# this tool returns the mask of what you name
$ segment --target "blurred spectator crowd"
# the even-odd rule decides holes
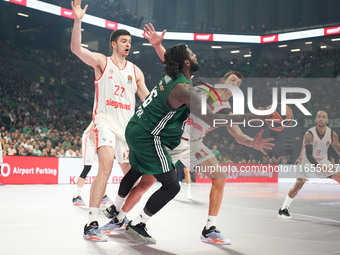
[[[93,85],[93,70],[84,64],[68,50],[62,54],[51,50],[29,46],[17,47],[9,42],[0,41],[0,111],[1,115],[0,122],[1,137],[5,140],[8,155],[58,156],[81,157],[81,136],[84,130],[91,120],[94,90]],[[320,109],[326,110],[331,118],[339,115],[335,109],[340,109],[339,102],[337,98],[340,93],[340,50],[322,50],[315,54],[307,53],[298,53],[281,59],[277,58],[273,59],[260,58],[254,63],[233,61],[233,65],[221,57],[212,58],[198,52],[201,68],[199,75],[203,77],[220,77],[230,70],[240,71],[246,78],[276,78],[262,85],[261,93],[254,92],[254,105],[269,105],[270,101],[263,100],[263,94],[271,95],[271,88],[273,84],[278,87],[288,85],[284,82],[280,83],[285,78],[318,78],[322,79],[331,78],[337,82],[336,86],[330,83],[314,83],[301,84],[302,87],[308,87],[312,94],[312,98],[319,98],[309,107],[313,113]],[[225,162],[260,163],[288,163],[287,157],[264,156],[259,152],[238,144],[230,137],[223,137],[222,141],[220,136],[211,131],[207,145],[210,149],[217,143],[223,153],[221,161]],[[13,64],[19,60],[28,61],[54,76],[55,82],[75,93],[75,97],[65,97],[63,90],[55,90],[50,81],[28,77],[19,66]],[[155,71],[155,63],[160,62],[155,54],[147,58],[132,55],[128,58],[142,69],[150,89],[158,82],[162,69]],[[109,1],[111,2],[121,3],[121,1]],[[304,116],[294,116],[300,119]],[[9,59],[15,60],[10,63]]]

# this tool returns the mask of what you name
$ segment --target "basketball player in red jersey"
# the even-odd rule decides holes
[[[141,70],[132,63],[126,60],[131,48],[131,36],[128,31],[120,29],[114,31],[111,35],[110,41],[113,51],[112,55],[109,57],[99,53],[92,52],[81,46],[81,22],[88,7],[81,8],[81,0],[76,0],[71,2],[74,16],[74,23],[71,40],[71,51],[81,59],[85,63],[93,67],[95,75],[95,97],[93,115],[94,128],[99,165],[98,174],[91,186],[89,209],[89,219],[84,228],[83,238],[94,241],[107,241],[107,239],[102,233],[98,226],[98,210],[106,189],[107,182],[112,170],[114,157],[117,159],[124,174],[128,172],[131,167],[128,160],[128,147],[125,140],[125,129],[128,122],[134,113],[135,105],[135,93],[137,93],[142,102],[149,93],[145,83],[144,76]],[[141,195],[154,183],[154,176],[143,176],[140,182],[130,194],[130,198],[135,201],[140,199]],[[112,225],[121,225],[125,222],[111,222]],[[125,206],[129,206],[129,197],[125,203]],[[115,201],[115,204],[121,204],[125,201]]]

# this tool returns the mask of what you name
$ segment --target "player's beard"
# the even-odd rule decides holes
[[[192,72],[195,72],[199,70],[200,68],[199,64],[198,63],[194,63],[191,59],[190,61],[190,68]]]

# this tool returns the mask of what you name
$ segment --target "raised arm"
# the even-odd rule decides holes
[[[185,104],[190,110],[190,113],[201,119],[209,125],[213,127],[214,125],[214,120],[218,118],[219,119],[223,119],[229,121],[232,119],[235,122],[256,118],[260,117],[252,114],[239,115],[235,115],[221,114],[216,115],[211,111],[210,107],[207,107],[207,114],[202,116],[201,111],[201,99],[196,91],[193,87],[186,83],[178,83],[170,92],[168,98],[168,105],[172,108],[176,109]]]
[[[165,51],[166,51],[161,42],[163,41],[166,30],[163,30],[162,34],[159,35],[155,30],[152,24],[150,23],[148,24],[146,24],[144,28],[144,36],[148,39],[149,43],[153,46],[162,62],[164,62],[164,55]]]
[[[106,58],[103,54],[97,53],[92,52],[87,49],[82,47],[81,44],[82,39],[81,34],[81,21],[85,14],[87,9],[88,5],[85,5],[84,9],[81,8],[81,0],[75,0],[71,2],[74,18],[74,24],[71,37],[71,43],[70,47],[72,52],[79,57],[82,61],[88,65],[92,66],[95,70],[95,74],[96,78],[100,77],[105,67],[106,63]]]

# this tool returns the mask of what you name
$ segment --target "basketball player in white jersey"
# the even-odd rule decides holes
[[[201,241],[216,244],[230,244],[230,241],[222,236],[220,231],[216,229],[217,216],[219,211],[223,196],[225,183],[226,183],[227,173],[222,171],[216,172],[205,171],[208,167],[220,165],[214,155],[209,148],[204,145],[202,141],[204,137],[209,131],[213,130],[213,128],[195,115],[191,114],[186,123],[180,145],[173,150],[169,150],[173,162],[181,161],[188,169],[193,169],[199,172],[200,170],[211,179],[212,185],[209,198],[209,209],[207,223],[202,232],[201,237]],[[258,133],[254,139],[243,133],[237,125],[233,125],[232,127],[228,127],[228,131],[235,139],[239,143],[260,151],[266,155],[265,149],[271,150],[274,144],[270,143],[275,138],[262,139],[263,129]],[[145,36],[154,47],[161,60],[164,61],[164,54],[165,50],[161,43],[164,37],[165,29],[161,35],[157,34],[151,23],[145,27]],[[222,100],[222,105],[213,105],[212,110],[215,113],[231,114],[232,111],[230,103],[228,101],[232,95],[231,91],[227,89],[219,89],[215,88]],[[219,83],[230,84],[239,87],[242,82],[242,75],[234,71],[226,73]],[[199,85],[194,88],[198,88],[208,89],[206,85]]]
[[[82,147],[83,163],[84,167],[77,181],[77,188],[76,195],[72,198],[73,205],[78,206],[86,206],[86,204],[83,200],[81,196],[82,189],[85,183],[85,180],[93,164],[96,152],[95,143],[95,138],[94,129],[93,131],[94,125],[92,120],[89,125],[85,130],[82,137]],[[101,204],[105,205],[108,204],[113,204],[113,201],[105,194],[101,202]]]
[[[104,236],[98,226],[98,209],[105,192],[108,179],[112,171],[114,155],[121,166],[124,175],[131,169],[128,159],[128,147],[125,140],[125,129],[128,122],[134,113],[135,107],[135,93],[137,93],[142,102],[149,93],[145,83],[144,76],[141,70],[132,63],[126,60],[131,48],[131,36],[129,32],[121,29],[114,31],[111,35],[110,41],[113,51],[112,55],[109,57],[99,53],[92,52],[81,46],[81,22],[88,7],[81,8],[81,0],[75,0],[71,2],[74,18],[74,24],[71,39],[71,51],[81,59],[85,63],[93,67],[95,75],[95,98],[94,103],[93,116],[95,139],[99,163],[98,173],[91,187],[89,206],[89,216],[88,223],[85,225],[83,238],[94,241],[107,241],[107,237]],[[143,176],[139,184],[130,193],[125,204],[128,206],[130,198],[138,201],[143,193],[154,183],[154,178],[151,176]],[[122,201],[114,201],[119,204]]]
[[[6,156],[6,150],[4,141],[1,137],[0,135],[0,174],[1,176],[1,171],[3,163],[3,156]],[[1,186],[1,182],[0,184]]]
[[[288,210],[292,202],[307,180],[315,174],[320,178],[330,178],[340,183],[340,174],[337,166],[332,164],[328,159],[328,148],[331,144],[336,151],[340,156],[340,146],[337,134],[333,130],[326,126],[328,122],[328,114],[324,111],[319,111],[316,116],[316,126],[309,129],[304,136],[303,145],[299,159],[299,162],[297,166],[297,177],[296,182],[289,192],[281,208],[279,209],[278,216],[282,218],[292,218]]]

